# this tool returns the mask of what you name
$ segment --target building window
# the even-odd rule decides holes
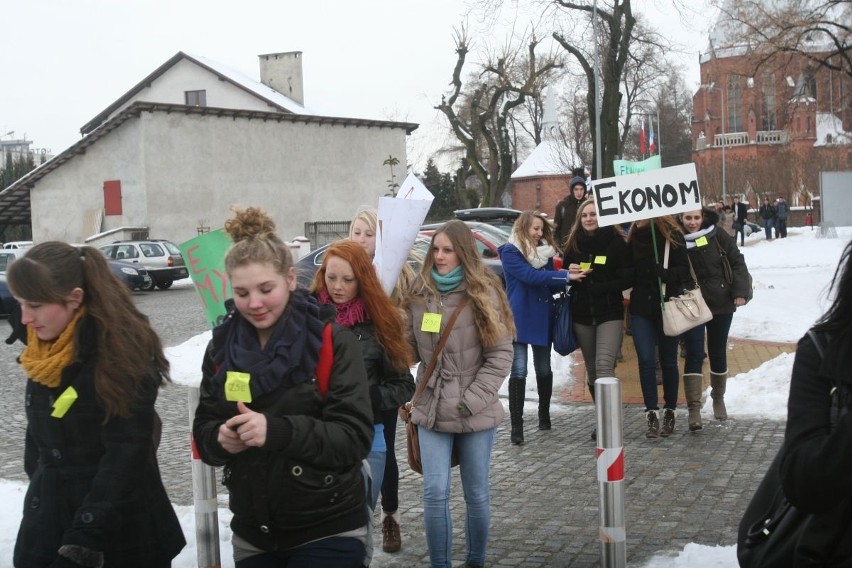
[[[739,75],[732,74],[728,76],[727,95],[727,123],[725,128],[727,132],[740,132],[743,130],[742,117],[742,90]]]
[[[185,91],[185,104],[189,106],[207,107],[206,98],[206,90],[198,90],[196,91]]]
[[[776,104],[776,94],[774,76],[772,73],[765,73],[762,78],[761,85],[761,90],[763,99],[762,128],[765,131],[777,130],[777,120],[776,115],[777,111]]]

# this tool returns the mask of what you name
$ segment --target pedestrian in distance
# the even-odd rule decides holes
[[[811,550],[807,558],[796,558],[797,565],[830,566],[852,566],[852,487],[850,475],[852,468],[852,375],[848,372],[852,365],[852,351],[848,348],[852,341],[852,243],[847,243],[831,283],[831,306],[812,328],[822,347],[822,355],[808,333],[799,340],[794,360],[790,386],[787,422],[780,471],[784,495],[799,511],[812,514],[807,531],[819,541],[819,550]]]
[[[338,568],[358,568],[364,563],[369,520],[362,465],[372,445],[374,420],[364,362],[356,337],[350,330],[333,324],[330,343],[332,354],[326,387],[322,393],[316,380],[325,327],[316,301],[298,286],[290,250],[275,233],[275,223],[259,208],[238,209],[224,225],[233,242],[225,257],[225,269],[234,292],[233,307],[214,331],[203,360],[200,399],[193,426],[194,439],[202,460],[209,465],[224,466],[223,481],[230,494],[235,568],[296,567],[328,566]]]
[[[472,233],[463,221],[451,220],[439,227],[433,235],[430,249],[408,303],[408,321],[416,357],[422,364],[418,367],[417,382],[426,381],[426,386],[413,407],[411,421],[417,425],[423,469],[424,525],[431,567],[448,568],[452,566],[453,533],[449,502],[451,483],[451,455],[457,451],[466,509],[466,566],[479,567],[485,566],[490,522],[490,464],[495,435],[505,413],[497,394],[512,365],[514,326],[510,307],[500,282],[484,265],[477,251]],[[423,375],[456,310],[456,319],[445,340],[445,346],[437,355],[431,376]]]
[[[787,223],[789,212],[789,207],[783,197],[779,197],[775,205],[776,211],[776,237],[781,238],[787,238]]]
[[[366,251],[356,242],[345,240],[331,244],[325,254],[322,265],[315,275],[312,290],[327,313],[327,317],[342,326],[351,329],[357,338],[363,357],[368,379],[374,419],[375,434],[368,460],[372,474],[370,509],[375,509],[386,468],[386,455],[388,451],[384,429],[383,417],[392,412],[396,414],[400,406],[411,399],[415,386],[409,369],[412,363],[412,351],[405,334],[404,312],[393,303],[383,290]]]
[[[383,541],[382,546],[383,551],[389,553],[398,552],[402,546],[400,523],[398,491],[399,485],[399,469],[395,451],[395,444],[398,416],[398,408],[382,411],[383,434],[385,441],[386,452],[384,473],[381,477],[381,517]],[[376,235],[378,224],[376,208],[364,208],[357,213],[350,225],[349,239],[361,245],[371,259],[375,257],[376,245]],[[402,304],[416,276],[410,262],[405,262],[390,297],[398,307]],[[422,258],[417,258],[412,250],[408,259],[422,263]]]
[[[587,191],[586,181],[582,176],[577,175],[571,179],[569,186],[569,191],[568,195],[558,202],[555,209],[554,224],[554,238],[557,248],[561,252],[573,226],[580,204],[586,199]]]
[[[710,364],[711,394],[715,419],[722,421],[728,419],[724,397],[728,375],[727,356],[727,340],[734,313],[737,308],[746,304],[749,293],[749,273],[743,256],[730,236],[717,225],[718,218],[712,210],[705,208],[680,214],[679,218],[684,229],[687,252],[697,278],[704,299],[713,316],[709,322],[686,331],[683,335],[686,356],[684,366],[683,379],[685,395],[687,401],[689,430],[694,431],[703,429],[701,414],[703,386],[703,363],[705,356],[705,335]],[[725,275],[729,267],[731,274]]]
[[[741,202],[740,196],[734,196],[734,204],[733,208],[735,236],[738,234],[740,235],[740,247],[744,246],[745,234],[745,228],[748,221],[748,204]]]
[[[662,302],[680,294],[690,280],[686,249],[680,227],[672,216],[668,215],[650,220],[645,219],[634,222],[628,235],[628,241],[634,271],[630,303],[631,329],[638,360],[641,387],[645,406],[648,438],[669,437],[674,431],[679,386],[678,355],[678,338],[664,335],[662,318]],[[658,359],[661,368],[664,397],[664,408],[660,416],[655,368]],[[670,250],[668,268],[663,267],[666,242]],[[662,282],[666,285],[665,296],[662,292]]]
[[[519,445],[524,443],[523,414],[528,368],[528,351],[532,350],[538,396],[538,430],[551,430],[550,408],[553,386],[553,375],[551,365],[552,328],[554,313],[553,295],[564,289],[572,281],[581,280],[586,274],[554,269],[553,258],[557,253],[551,229],[544,216],[536,211],[524,211],[514,222],[512,233],[507,243],[499,247],[498,251],[502,263],[508,299],[514,317],[516,333],[513,343],[513,363],[509,378],[509,401],[511,428],[511,443]]]
[[[586,277],[573,282],[571,290],[573,328],[584,359],[587,385],[593,401],[595,400],[595,383],[598,377],[614,377],[616,362],[622,344],[624,311],[623,291],[631,287],[633,275],[632,261],[625,238],[620,226],[599,227],[594,201],[589,199],[581,205],[564,252],[564,260],[569,267],[569,271],[586,271]],[[596,440],[596,430],[592,429],[591,438]]]
[[[772,240],[772,234],[776,219],[776,209],[770,202],[769,198],[765,197],[762,205],[759,207],[758,214],[763,220],[766,240]],[[777,229],[776,231],[776,238],[777,236]]]
[[[102,253],[91,246],[76,248],[62,242],[50,241],[36,245],[7,268],[7,284],[20,305],[21,323],[26,326],[26,347],[18,359],[28,378],[26,388],[26,434],[23,465],[29,481],[14,552],[14,566],[21,568],[80,568],[90,566],[109,568],[166,568],[185,545],[181,527],[161,480],[156,454],[162,424],[154,408],[158,390],[169,382],[169,367],[160,339],[134,303],[126,287],[111,272]]]

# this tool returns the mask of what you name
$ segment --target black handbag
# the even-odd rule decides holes
[[[830,554],[836,545],[834,533],[825,526],[826,521],[818,516],[800,511],[786,500],[781,481],[781,459],[785,450],[782,446],[751,500],[740,523],[738,532],[737,555],[740,568],[774,568],[800,566],[821,566],[830,565],[824,555]],[[841,414],[839,386],[836,382],[831,391],[831,428],[833,431]],[[812,330],[808,332],[819,354],[823,358],[823,346],[819,335]]]
[[[554,315],[552,332],[553,340],[553,349],[559,354],[563,356],[567,356],[576,350],[579,346],[573,329],[571,307],[571,295],[567,288],[555,299],[554,306]]]

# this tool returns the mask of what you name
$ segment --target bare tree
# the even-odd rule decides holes
[[[536,87],[542,85],[542,80],[561,66],[557,57],[550,55],[539,60],[535,50],[541,41],[533,37],[528,41],[526,54],[521,50],[508,46],[479,66],[478,81],[473,83],[470,93],[463,90],[462,72],[469,52],[469,42],[466,31],[463,27],[455,32],[457,60],[452,78],[450,93],[442,97],[441,104],[435,107],[446,116],[454,134],[464,149],[464,160],[483,188],[481,205],[486,206],[500,203],[516,164],[514,148],[518,138],[512,135],[510,123],[515,112],[528,98],[537,96]]]
[[[726,19],[729,42],[734,45],[745,46],[753,54],[756,66],[766,65],[781,66],[786,65],[786,59],[778,56],[785,54],[803,56],[814,64],[852,77],[852,0],[789,0],[785,2],[767,2],[763,0],[734,0],[727,2],[716,1]]]

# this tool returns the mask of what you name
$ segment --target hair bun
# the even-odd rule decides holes
[[[265,239],[274,236],[276,227],[275,222],[268,216],[264,210],[254,207],[243,209],[233,206],[232,210],[235,216],[224,223],[224,229],[235,243],[245,240],[254,238]]]

